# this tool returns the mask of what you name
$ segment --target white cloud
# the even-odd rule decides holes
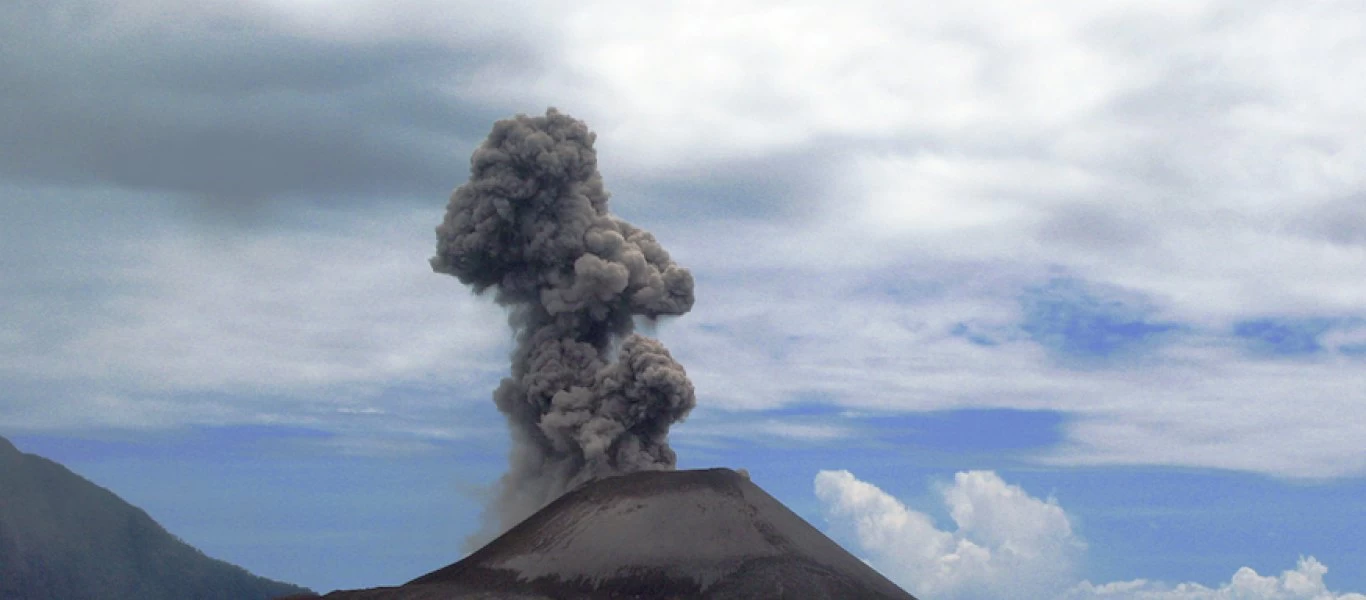
[[[748,184],[794,190],[773,202],[802,207],[778,217],[736,199],[705,198],[661,239],[699,278],[697,309],[663,334],[696,381],[703,405],[754,411],[813,397],[855,410],[913,411],[1002,407],[1068,412],[1067,442],[1041,458],[1056,464],[1158,464],[1246,470],[1292,477],[1341,477],[1366,472],[1360,451],[1366,383],[1359,360],[1251,361],[1215,333],[1242,318],[1264,315],[1360,315],[1366,290],[1366,214],[1366,116],[1359,101],[1366,50],[1349,2],[1164,2],[926,3],[736,1],[724,3],[524,2],[470,12],[468,3],[259,1],[188,8],[161,0],[121,3],[107,24],[138,29],[233,14],[245,28],[351,44],[358,57],[394,39],[481,49],[475,70],[430,83],[436,91],[510,113],[556,104],[594,127],[609,190],[623,172],[638,190],[708,180],[718,168]],[[98,379],[107,397],[136,398],[138,390],[314,394],[323,383],[361,388],[395,382],[451,385],[462,372],[490,378],[503,370],[506,332],[497,310],[422,269],[434,213],[382,223],[372,215],[306,232],[207,241],[172,230],[92,250],[72,241],[77,260],[56,260],[43,282],[66,285],[92,277],[126,287],[87,315],[41,294],[13,293],[0,327],[0,372],[13,380]],[[1018,321],[1017,290],[1057,272],[1121,287],[1150,298],[1165,318],[1204,329],[1143,363],[1085,372],[1062,369],[1038,346],[1017,338],[986,348],[945,333],[960,322],[1007,330]],[[1325,348],[1359,345],[1361,328],[1324,334]]]
[[[1022,318],[1019,289],[1047,277],[1047,272],[1016,272],[987,265],[939,271],[932,266],[915,276],[897,279],[900,270],[764,268],[732,275],[744,285],[699,283],[699,301],[693,313],[669,325],[669,347],[688,369],[704,407],[732,411],[763,411],[816,399],[853,410],[908,412],[985,408],[1058,411],[1068,414],[1059,446],[1039,449],[1030,458],[1054,465],[1157,465],[1240,470],[1293,478],[1349,477],[1366,472],[1366,460],[1359,448],[1366,416],[1361,394],[1366,385],[1361,359],[1336,355],[1298,360],[1254,359],[1218,331],[1194,331],[1141,357],[1080,369],[1061,363],[1016,328]],[[996,345],[981,345],[950,332],[964,321],[998,339]]]
[[[1213,589],[1193,582],[1171,585],[1141,580],[1096,584],[1075,579],[1084,544],[1074,535],[1067,515],[1055,501],[1038,499],[989,471],[960,472],[942,491],[944,503],[957,528],[951,532],[938,529],[929,515],[912,509],[874,485],[857,479],[847,471],[820,471],[815,478],[815,490],[832,525],[838,530],[852,530],[855,547],[874,566],[916,596],[948,600],[1023,598],[1071,600],[1366,600],[1362,594],[1330,592],[1323,580],[1327,568],[1312,557],[1302,558],[1296,568],[1275,576],[1261,576],[1248,567],[1239,568],[1229,582]]]
[[[781,445],[802,444],[816,445],[837,443],[858,435],[857,428],[825,419],[817,420],[809,418],[747,418],[742,414],[724,413],[711,406],[703,405],[693,412],[684,426],[674,430],[672,434],[673,443],[677,446],[721,447],[742,444],[750,445],[757,442]]]
[[[1291,477],[1343,477],[1366,472],[1356,440],[1366,433],[1361,362],[1338,357],[1295,361],[1251,359],[1226,334],[1239,320],[1269,316],[1359,316],[1366,301],[1365,269],[1366,115],[1359,104],[1366,46],[1352,30],[1354,4],[1328,1],[1306,11],[1294,2],[1044,3],[975,2],[972,6],[788,3],[753,1],[682,8],[599,3],[576,10],[534,90],[588,119],[599,132],[604,169],[647,178],[699,172],[758,156],[802,155],[797,213],[764,219],[691,218],[672,247],[677,259],[719,283],[700,287],[696,311],[682,321],[679,344],[705,401],[742,409],[771,408],[814,396],[854,408],[901,410],[1004,407],[1063,411],[1071,415],[1064,445],[1041,458],[1056,464],[1155,464],[1245,470]],[[1061,367],[1028,341],[1009,340],[987,349],[942,334],[960,321],[1010,328],[1019,319],[1014,293],[1058,273],[1122,288],[1152,300],[1158,317],[1196,330],[1143,362],[1081,373]],[[883,286],[942,288],[937,298],[889,299],[876,291]],[[1334,350],[1357,339],[1357,331],[1332,331],[1321,341]],[[763,178],[797,178],[776,163]]]
[[[1082,582],[1064,596],[1064,600],[1366,600],[1366,595],[1355,593],[1336,593],[1329,590],[1322,579],[1329,569],[1312,557],[1299,559],[1296,569],[1283,571],[1279,576],[1261,576],[1249,567],[1240,568],[1228,582],[1214,589],[1195,583],[1184,583],[1173,586],[1142,580],[1095,585],[1088,582]]]
[[[581,6],[567,22],[560,63],[542,88],[586,103],[605,125],[607,136],[632,145],[623,156],[663,167],[680,154],[724,158],[806,145],[831,136],[881,140],[951,135],[980,139],[992,135],[1012,137],[1078,118],[1107,97],[1146,80],[1144,70],[1113,67],[1110,54],[1096,51],[1084,36],[1091,20],[1138,11],[1142,6],[1100,8],[1090,3],[1058,3],[1038,11],[1003,2],[967,7],[854,1],[836,7],[820,2],[747,2],[659,5],[607,2]],[[1199,11],[1181,11],[1182,20]]]
[[[14,383],[3,425],[22,428],[167,427],[188,424],[278,423],[320,426],[343,432],[360,412],[385,422],[368,424],[373,431],[400,427],[414,432],[424,427],[416,417],[456,402],[486,399],[487,387],[506,369],[503,357],[510,336],[502,311],[486,298],[476,298],[456,281],[432,273],[426,263],[439,208],[398,215],[339,216],[325,211],[305,215],[317,228],[200,228],[151,205],[127,213],[114,204],[105,212],[92,212],[77,203],[48,210],[48,224],[66,218],[66,230],[31,241],[26,250],[42,258],[12,272],[9,284],[25,288],[24,302],[6,306],[0,330],[15,343],[0,346],[0,373]],[[383,406],[371,406],[378,394],[385,394]]]
[[[1085,545],[1075,536],[1066,515],[1056,503],[1033,498],[1018,487],[1007,484],[992,472],[978,471],[958,473],[953,484],[943,490],[943,499],[957,527],[954,531],[939,531],[929,516],[911,509],[873,485],[859,480],[847,471],[820,471],[815,480],[816,493],[836,526],[852,528],[861,550],[867,553],[871,563],[912,593],[927,598],[960,598],[1045,597],[1059,592],[1072,582],[1076,557]]]
[[[251,388],[276,393],[355,383],[450,382],[499,367],[494,358],[508,336],[499,309],[430,271],[425,262],[429,252],[424,235],[439,218],[424,211],[401,220],[349,222],[329,232],[285,231],[222,237],[184,230],[128,243],[118,275],[123,288],[104,300],[109,320],[69,343],[70,367],[83,373],[134,381],[139,387],[184,390]]]
[[[1337,349],[1352,348],[1361,349],[1366,348],[1366,323],[1334,330],[1328,332],[1322,337],[1321,342],[1325,347]]]
[[[1052,264],[1163,297],[1180,314],[1211,321],[1261,312],[1352,311],[1364,303],[1366,284],[1342,276],[1366,268],[1358,234],[1320,218],[1366,186],[1366,118],[1357,102],[1366,47],[1350,28],[1352,4],[1326,1],[1307,11],[1294,2],[1266,2],[1250,8],[1229,1],[977,3],[970,7],[912,4],[746,1],[702,4],[603,2],[572,5],[530,2],[492,11],[422,1],[321,3],[260,0],[247,13],[279,16],[277,26],[302,36],[335,35],[360,45],[378,39],[422,39],[453,45],[511,39],[507,54],[535,56],[535,63],[454,77],[436,87],[524,112],[554,103],[594,125],[609,178],[624,172],[646,179],[708,173],[710,166],[761,156],[815,154],[821,211],[772,233],[783,240],[801,239],[810,249],[784,255],[832,254],[851,238],[875,240],[883,266],[910,255],[998,261],[1028,267]],[[131,3],[129,22],[165,2]]]
[[[1353,20],[1351,3],[1324,2],[1307,11],[1292,2],[1268,2],[1252,7],[1212,0],[1181,3],[974,3],[970,9],[943,5],[748,1],[687,6],[608,2],[583,5],[572,11],[536,79],[509,86],[522,98],[527,89],[584,117],[600,132],[604,166],[651,177],[708,172],[708,166],[765,155],[814,154],[821,209],[772,233],[780,239],[756,244],[775,252],[800,239],[805,248],[779,255],[799,265],[811,255],[851,256],[851,238],[876,247],[867,258],[884,267],[914,255],[943,261],[984,260],[1030,268],[1053,264],[1163,298],[1175,315],[1215,323],[1262,313],[1351,312],[1366,302],[1366,283],[1344,275],[1366,269],[1359,226],[1324,227],[1321,215],[1366,187],[1366,113],[1346,100],[1364,92],[1354,73],[1366,65],[1366,45],[1342,24]]]

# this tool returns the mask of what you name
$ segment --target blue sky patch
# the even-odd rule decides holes
[[[994,337],[980,325],[973,323],[963,322],[959,322],[950,329],[950,334],[954,336],[963,338],[971,343],[981,346],[997,346],[1001,341]]]
[[[1244,341],[1247,345],[1248,349],[1257,354],[1278,357],[1301,357],[1315,355],[1327,350],[1320,340],[1321,336],[1333,329],[1350,324],[1348,320],[1328,318],[1284,318],[1266,317],[1250,320],[1241,321],[1233,325],[1233,335]],[[1342,352],[1351,356],[1354,352],[1354,346],[1348,345],[1337,349]]]
[[[69,463],[105,459],[155,459],[175,456],[186,458],[219,457],[227,455],[257,455],[264,450],[290,440],[332,438],[334,433],[302,427],[271,425],[236,425],[232,426],[209,426],[150,432],[131,432],[120,430],[101,430],[87,431],[83,436],[53,435],[38,433],[8,436],[21,451],[40,455],[58,462]]]
[[[1104,359],[1130,353],[1147,348],[1168,335],[1181,331],[1184,327],[1178,323],[1152,320],[1154,309],[1140,296],[1120,290],[1108,289],[1076,279],[1057,277],[1044,286],[1028,289],[1020,298],[1023,315],[1019,328],[1033,340],[1055,354],[1072,359]]]
[[[1328,578],[1336,589],[1357,590],[1366,582],[1366,573],[1348,566],[1366,564],[1366,552],[1356,541],[1366,534],[1366,520],[1343,517],[1366,507],[1366,481],[1358,479],[1311,485],[1294,484],[1254,474],[1200,469],[1138,468],[1002,469],[1002,477],[1041,497],[1057,489],[1059,505],[1076,518],[1074,524],[1088,544],[1088,567],[1097,580],[1109,581],[1130,578],[1164,579],[1171,581],[1227,582],[1230,564],[1250,566],[1263,575],[1280,573],[1307,549],[1331,569]]]
[[[1048,447],[1061,441],[1064,414],[1053,411],[1031,411],[1008,409],[968,409],[879,417],[871,420],[887,434],[924,449],[950,453],[1002,453]]]

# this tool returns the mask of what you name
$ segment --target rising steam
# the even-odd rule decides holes
[[[443,223],[437,229],[437,254],[430,262],[434,271],[453,275],[479,293],[492,289],[497,303],[508,307],[517,342],[510,373],[493,394],[498,408],[507,418],[514,442],[510,463],[493,506],[501,532],[573,487],[598,477],[643,470],[670,470],[677,460],[666,439],[670,425],[684,418],[695,404],[694,389],[683,368],[657,340],[633,334],[633,318],[685,314],[694,303],[691,273],[675,264],[651,234],[611,215],[593,147],[595,136],[584,123],[550,108],[544,117],[519,116],[498,122],[471,158],[471,179],[452,194]]]

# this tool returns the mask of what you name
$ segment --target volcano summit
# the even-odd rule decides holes
[[[661,599],[665,598],[740,599],[915,599],[835,543],[745,477],[729,469],[679,471],[645,471],[596,480],[567,493],[462,560],[397,587],[335,592],[325,597],[336,600],[521,599]]]

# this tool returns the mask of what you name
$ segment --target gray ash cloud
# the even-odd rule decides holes
[[[578,484],[605,476],[647,470],[673,470],[677,459],[667,440],[668,428],[685,417],[695,404],[694,389],[685,372],[659,341],[633,333],[635,316],[649,319],[686,313],[693,305],[693,280],[689,271],[676,265],[651,234],[611,215],[593,144],[596,137],[584,123],[550,108],[544,116],[524,116],[498,121],[471,159],[471,179],[452,194],[443,223],[437,229],[437,254],[431,261],[433,270],[454,276],[477,292],[491,291],[499,304],[507,307],[517,342],[510,373],[493,394],[496,405],[507,418],[514,443],[509,465],[492,508],[499,521],[488,525],[504,530]]]

